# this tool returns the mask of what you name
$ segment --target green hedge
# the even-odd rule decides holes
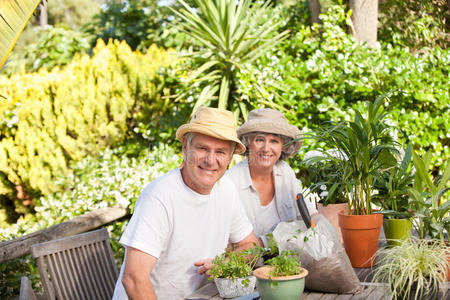
[[[90,154],[95,154],[105,148],[119,145],[130,136],[137,122],[147,122],[157,125],[159,119],[170,106],[166,107],[167,100],[162,98],[163,80],[158,73],[161,67],[172,64],[177,61],[175,52],[158,49],[152,45],[146,53],[134,52],[123,42],[114,41],[106,45],[99,40],[92,56],[76,56],[72,63],[61,69],[55,68],[50,72],[43,70],[36,73],[14,75],[9,78],[0,77],[0,94],[9,98],[0,102],[0,194],[14,199],[14,187],[21,184],[31,196],[51,194],[57,190],[56,178],[68,173],[68,163],[73,160],[78,160]]]
[[[292,123],[307,131],[318,126],[329,120],[338,121],[352,118],[354,108],[361,107],[365,100],[374,100],[380,95],[389,93],[388,102],[392,112],[391,125],[400,129],[399,140],[406,143],[411,140],[420,151],[430,150],[434,153],[433,166],[438,169],[450,156],[449,144],[450,120],[450,96],[448,86],[450,63],[450,50],[437,48],[425,49],[419,53],[412,53],[406,48],[394,47],[389,44],[381,44],[379,49],[374,49],[355,41],[353,37],[344,31],[348,16],[341,6],[332,6],[326,15],[322,15],[322,24],[311,26],[302,25],[298,23],[290,38],[260,60],[258,65],[252,74],[241,74],[241,92],[248,95],[253,101],[255,107],[259,105],[261,99],[272,96]],[[251,82],[255,80],[279,82],[283,87],[262,92],[255,89]],[[306,140],[302,153],[317,146]]]

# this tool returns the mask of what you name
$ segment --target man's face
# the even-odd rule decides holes
[[[197,133],[196,132],[189,146],[186,136],[183,139],[184,166],[181,172],[185,183],[188,186],[193,190],[200,194],[209,194],[215,183],[223,176],[232,157],[232,142],[218,139],[213,137]]]

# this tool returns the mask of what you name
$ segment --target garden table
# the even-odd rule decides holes
[[[358,294],[339,294],[316,292],[305,290],[300,300],[379,300],[390,299],[387,289],[388,288],[387,284],[381,283],[373,283],[369,282],[372,278],[375,268],[354,268],[354,269],[360,280],[363,288],[363,292]],[[215,284],[211,282],[200,288],[190,295],[187,299],[204,299],[219,300],[224,299],[220,297]],[[444,300],[450,300],[450,282],[447,282],[443,290]]]
[[[305,290],[300,300],[368,300],[373,300],[390,299],[385,292],[387,285],[382,284],[366,283],[362,283],[364,289],[362,293],[356,294],[336,294],[328,293],[316,292]],[[208,283],[208,284],[195,291],[194,293],[190,295],[187,299],[204,299],[219,300],[223,299],[219,295],[216,287],[214,283]]]

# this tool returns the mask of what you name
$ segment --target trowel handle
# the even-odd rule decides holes
[[[296,200],[299,211],[305,224],[308,229],[311,227],[311,218],[302,193],[298,193],[296,197]]]

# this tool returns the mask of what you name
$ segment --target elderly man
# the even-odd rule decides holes
[[[190,122],[179,127],[175,136],[182,142],[184,161],[181,168],[170,171],[154,180],[144,189],[137,201],[134,213],[120,241],[126,248],[125,258],[116,286],[113,299],[154,299],[180,299],[187,296],[199,287],[205,277],[205,272],[211,267],[211,258],[223,252],[229,242],[235,244],[238,249],[244,249],[258,243],[232,180],[223,176],[231,160],[234,153],[244,153],[245,147],[237,137],[235,119],[231,112],[225,110],[202,107],[196,111]]]

